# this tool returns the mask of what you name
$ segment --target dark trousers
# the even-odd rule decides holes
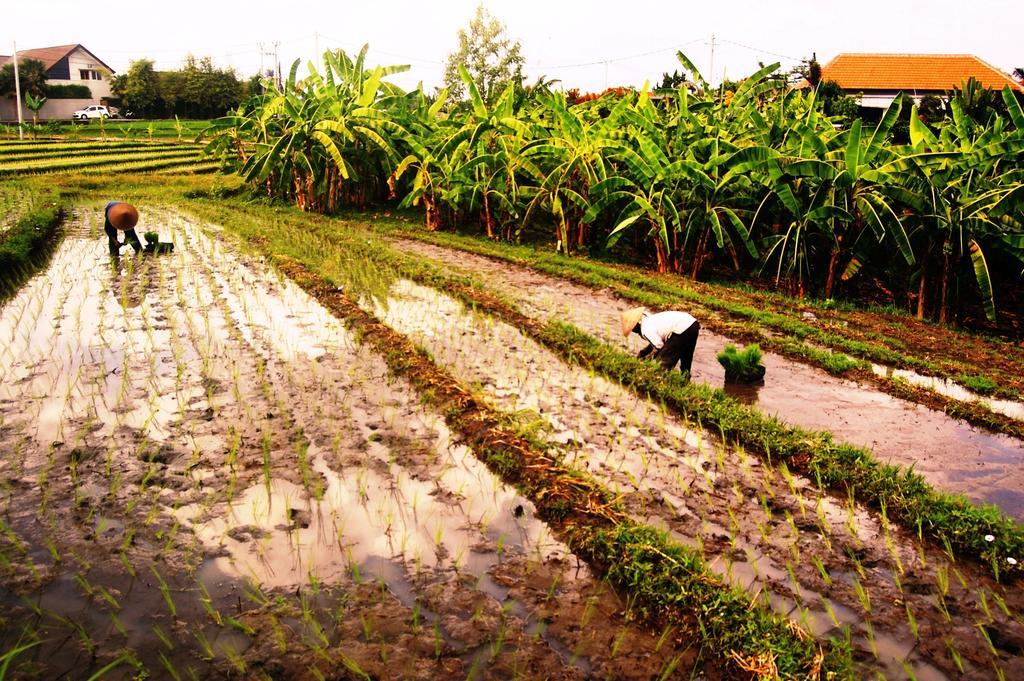
[[[663,346],[655,355],[665,368],[671,370],[679,363],[681,372],[691,372],[692,361],[700,329],[699,322],[695,322],[681,334],[670,334]]]
[[[108,238],[109,251],[111,256],[118,256],[121,245],[117,239],[117,230],[111,226],[105,225],[105,232]],[[134,229],[124,231],[126,244],[131,244],[136,253],[143,251],[142,245]]]

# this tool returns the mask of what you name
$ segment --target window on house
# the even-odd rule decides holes
[[[80,69],[80,80],[102,80],[102,77],[99,71],[94,69]]]

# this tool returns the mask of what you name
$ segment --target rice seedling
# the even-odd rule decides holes
[[[164,671],[169,675],[167,676],[175,681],[181,681],[182,678],[174,664],[168,659],[163,651],[161,651],[158,656]]]
[[[812,561],[826,586],[832,586],[832,578],[822,560],[817,556],[812,556]]]
[[[9,649],[0,653],[0,679],[6,678],[7,672],[11,665],[17,657],[43,643],[41,640],[27,640],[23,642],[29,632],[26,626],[13,646]]]
[[[723,350],[716,357],[725,370],[725,378],[727,382],[752,384],[763,381],[765,373],[765,368],[761,363],[762,355],[759,345],[753,344],[748,346],[742,351],[738,351],[734,344],[727,344]]]
[[[150,570],[158,582],[159,589],[172,619],[177,617],[177,607],[170,589],[167,583],[157,569],[156,566],[151,566]]]
[[[872,606],[869,591],[863,584],[860,577],[854,577],[852,587],[865,614],[870,615],[872,611]]]
[[[964,670],[964,667],[962,658],[960,654],[952,640],[947,640],[946,643],[949,654],[957,668],[962,674]]]

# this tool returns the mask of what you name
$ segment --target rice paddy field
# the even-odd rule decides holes
[[[105,159],[122,155],[124,164],[171,163],[178,155],[131,161],[153,145],[75,143],[91,173],[25,177],[48,166],[51,144],[4,144],[0,167],[20,176],[0,185],[0,201],[10,215],[48,185],[67,203],[61,238],[41,268],[0,309],[0,678],[339,679],[1024,679],[1024,593],[1019,586],[1024,549],[1019,387],[1021,351],[981,337],[963,339],[961,356],[927,354],[940,373],[913,366],[916,346],[903,342],[899,360],[882,361],[880,349],[911,323],[855,311],[815,311],[793,301],[770,300],[776,326],[762,325],[766,385],[725,391],[715,355],[727,343],[753,341],[749,306],[768,306],[757,294],[657,277],[641,291],[629,270],[422,230],[416,213],[352,212],[328,218],[249,198],[230,178],[173,174],[96,175]],[[691,384],[633,356],[639,348],[618,334],[618,313],[658,295],[702,319]],[[108,257],[100,207],[111,198],[131,200],[143,215],[139,227],[177,245],[170,255]],[[798,351],[783,319],[821,333],[800,341],[849,360],[848,372],[830,371]],[[999,389],[977,392],[950,375],[994,375]]]
[[[80,171],[111,173],[146,172],[202,173],[215,171],[219,166],[215,161],[203,156],[201,145],[174,141],[102,140],[24,140],[0,139],[0,178],[35,174]]]

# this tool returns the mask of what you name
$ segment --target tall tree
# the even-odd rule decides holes
[[[809,59],[805,58],[789,72],[790,78],[798,81],[802,78],[807,80],[811,86],[816,88],[823,78],[822,68],[817,59],[815,51]]]
[[[18,72],[22,97],[28,94],[38,98],[46,95],[46,70],[44,62],[34,59],[25,59],[18,62]],[[0,95],[13,94],[15,90],[15,84],[13,64],[7,64],[0,71]]]
[[[156,113],[160,97],[159,80],[152,60],[146,59],[132,61],[127,72],[116,76],[111,81],[111,90],[114,95],[121,98],[123,107],[132,111],[138,116],[148,117]]]
[[[233,69],[216,69],[210,57],[204,57],[198,60],[189,54],[180,73],[179,83],[180,89],[178,93],[179,105],[172,110],[175,114],[193,118],[205,118],[224,115],[227,111],[238,106],[242,98],[242,85],[238,80]]]
[[[443,82],[454,99],[464,99],[466,89],[459,72],[459,64],[465,66],[486,104],[493,104],[510,82],[522,86],[524,61],[519,41],[514,42],[506,35],[505,27],[480,4],[467,29],[460,29],[458,33],[459,48],[447,57]]]
[[[674,70],[670,75],[668,72],[663,72],[662,80],[655,90],[674,90],[686,85],[687,81],[685,73],[681,74],[678,70]]]

